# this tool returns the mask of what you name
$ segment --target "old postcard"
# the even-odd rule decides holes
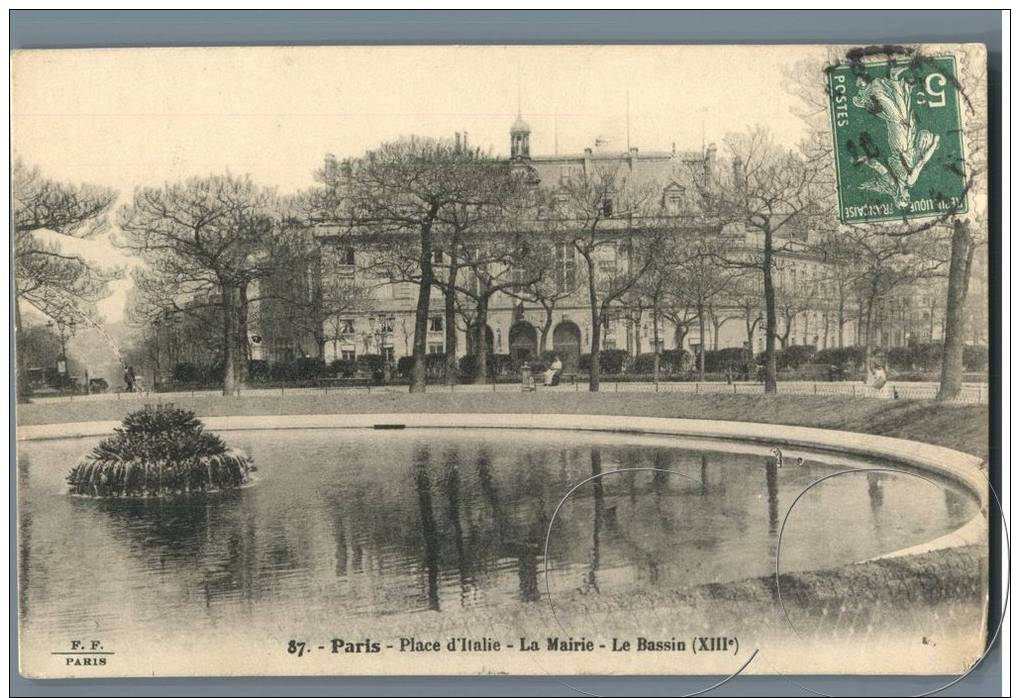
[[[17,568],[21,671],[27,677],[476,674],[963,674],[983,656],[989,636],[989,478],[987,71],[983,45],[802,46],[456,46],[34,50],[13,53],[11,139],[17,398]]]

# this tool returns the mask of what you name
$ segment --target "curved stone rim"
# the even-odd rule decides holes
[[[931,541],[880,556],[886,558],[917,554],[964,545],[987,542],[989,482],[985,473],[985,461],[975,456],[944,447],[904,439],[854,432],[764,423],[651,417],[541,413],[365,413],[357,414],[226,416],[201,417],[207,429],[221,431],[317,429],[436,428],[564,430],[684,437],[789,447],[882,459],[947,478],[963,486],[979,503],[979,513],[961,527]],[[29,441],[106,436],[119,421],[92,421],[18,426],[16,432],[16,441]]]

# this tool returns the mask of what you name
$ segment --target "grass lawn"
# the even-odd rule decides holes
[[[227,397],[208,395],[172,398],[174,404],[194,410],[199,416],[405,412],[462,413],[546,413],[616,415],[748,421],[835,429],[905,438],[948,447],[986,458],[989,452],[989,409],[985,406],[949,406],[928,401],[865,399],[840,396],[758,395],[552,392],[542,393],[443,393],[411,394],[392,389],[385,392],[345,392]],[[142,404],[156,402],[155,395],[151,399],[93,400],[30,403],[16,406],[19,425],[118,419]]]

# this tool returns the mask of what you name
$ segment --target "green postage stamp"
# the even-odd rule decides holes
[[[966,176],[955,58],[949,56],[858,62],[836,66],[828,71],[840,218],[845,224],[930,217],[966,211]]]

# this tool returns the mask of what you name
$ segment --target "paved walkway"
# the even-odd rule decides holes
[[[862,398],[931,400],[935,398],[939,383],[891,381],[885,390],[879,391],[855,381],[838,382],[782,381],[778,385],[778,393],[783,394],[816,395],[843,395]],[[753,394],[763,392],[762,384],[753,382],[661,382],[657,385],[651,382],[626,382],[602,381],[601,393],[625,392],[629,393],[660,392],[707,394]],[[241,396],[260,396],[371,392],[407,393],[408,389],[405,385],[382,386],[245,388],[241,392]],[[437,384],[427,386],[427,392],[477,393],[482,392],[521,392],[520,383],[480,384],[464,384],[449,386]],[[97,400],[121,400],[144,399],[152,394],[144,393],[106,393],[87,395],[33,396],[33,402],[71,402]],[[964,404],[989,404],[989,386],[983,383],[966,383],[956,402]],[[537,385],[538,392],[579,392],[587,390],[587,381],[580,381],[552,387]],[[184,396],[220,396],[221,390],[195,390],[157,393],[160,397],[169,399]]]

